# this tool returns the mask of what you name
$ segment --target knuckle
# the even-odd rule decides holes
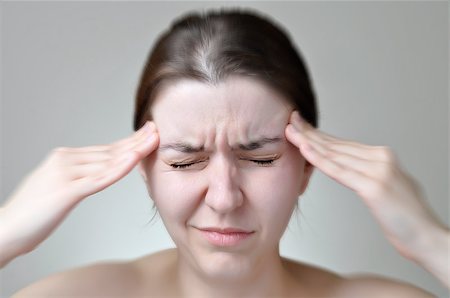
[[[393,151],[390,147],[384,146],[381,146],[377,147],[379,158],[380,156],[380,159],[386,162],[390,163],[395,161],[395,155]]]
[[[58,160],[63,158],[67,153],[67,147],[57,147],[53,149],[52,149],[49,155],[49,158],[53,160]]]
[[[377,196],[381,196],[389,192],[391,188],[391,184],[394,178],[395,174],[395,168],[390,164],[381,164],[378,168],[375,176],[373,182],[370,187],[370,191],[373,195]]]
[[[392,179],[395,173],[395,168],[389,163],[384,163],[379,166],[377,178],[381,183],[388,183],[393,180]]]
[[[52,149],[51,153],[54,155],[61,155],[69,151],[69,148],[67,147],[57,147],[53,149]]]

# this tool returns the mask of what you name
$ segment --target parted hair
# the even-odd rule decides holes
[[[308,70],[299,52],[291,40],[288,33],[268,17],[258,12],[247,9],[234,8],[188,13],[173,21],[171,27],[160,35],[150,52],[142,72],[136,95],[134,118],[134,130],[138,130],[147,120],[152,120],[151,107],[159,89],[177,80],[186,79],[198,80],[207,84],[215,85],[225,80],[230,75],[250,76],[260,80],[282,94],[300,113],[303,118],[315,127],[318,125],[316,101]]]

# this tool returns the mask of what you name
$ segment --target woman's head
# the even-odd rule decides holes
[[[151,119],[156,124],[160,141],[158,150],[142,161],[140,169],[152,198],[185,263],[203,277],[232,279],[244,277],[277,252],[279,241],[287,225],[298,198],[307,186],[312,170],[300,153],[285,137],[285,129],[292,111],[297,108],[312,123],[316,122],[315,104],[306,72],[299,58],[293,58],[292,48],[286,37],[265,21],[251,15],[235,13],[221,13],[202,18],[190,17],[177,23],[172,31],[159,41],[148,62],[139,88],[135,124],[138,128],[144,120]],[[236,239],[210,230],[244,231],[245,239]],[[300,69],[288,65],[289,61],[301,65]],[[302,90],[306,83],[307,91]]]
[[[146,121],[152,119],[151,108],[159,90],[175,81],[183,79],[191,79],[213,85],[217,85],[231,75],[240,75],[253,77],[259,79],[285,96],[300,113],[305,120],[316,126],[318,121],[315,97],[306,66],[304,62],[285,32],[265,16],[252,12],[235,9],[230,11],[222,10],[218,12],[213,11],[202,15],[197,13],[189,14],[182,17],[175,21],[169,31],[165,32],[157,41],[151,52],[143,71],[136,96],[134,123],[134,130],[139,129]]]

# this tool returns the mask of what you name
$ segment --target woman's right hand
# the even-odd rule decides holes
[[[56,148],[47,157],[34,171],[29,174],[8,199],[6,203],[0,210],[0,268],[16,257],[31,251],[46,239],[76,205],[85,198],[102,190],[113,184],[125,176],[136,166],[138,162],[151,153],[158,147],[159,139],[154,123],[148,122],[142,128],[129,137],[108,145],[95,146],[76,148]]]

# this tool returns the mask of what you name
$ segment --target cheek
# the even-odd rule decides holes
[[[289,221],[292,211],[297,201],[303,176],[303,168],[304,162],[298,150],[292,149],[286,151],[282,158],[278,160],[277,166],[264,168],[241,172],[239,185],[244,196],[248,202],[249,210],[245,210],[265,221],[270,218],[280,223],[273,226],[282,227],[285,222]],[[183,172],[167,171],[167,168],[162,166],[162,161],[155,156],[151,156],[146,164],[146,170],[149,190],[156,206],[163,219],[167,219],[167,224],[185,222],[194,214],[206,195],[207,190],[205,178],[202,172],[192,172],[188,174]]]
[[[148,186],[150,190],[152,198],[157,208],[163,219],[167,218],[168,219],[167,223],[178,221],[186,221],[199,203],[198,198],[202,197],[201,182],[198,176],[194,175],[187,175],[181,172],[163,170],[161,165],[162,161],[158,160],[156,157],[152,157],[147,166],[147,174]]]
[[[283,231],[289,220],[298,198],[303,177],[303,166],[304,162],[297,150],[284,155],[279,161],[278,165],[272,168],[268,168],[260,171],[251,176],[252,172],[247,174],[244,179],[246,195],[251,205],[258,209],[259,216],[262,222],[266,222],[268,217],[270,220],[270,229],[276,229],[277,233]]]

